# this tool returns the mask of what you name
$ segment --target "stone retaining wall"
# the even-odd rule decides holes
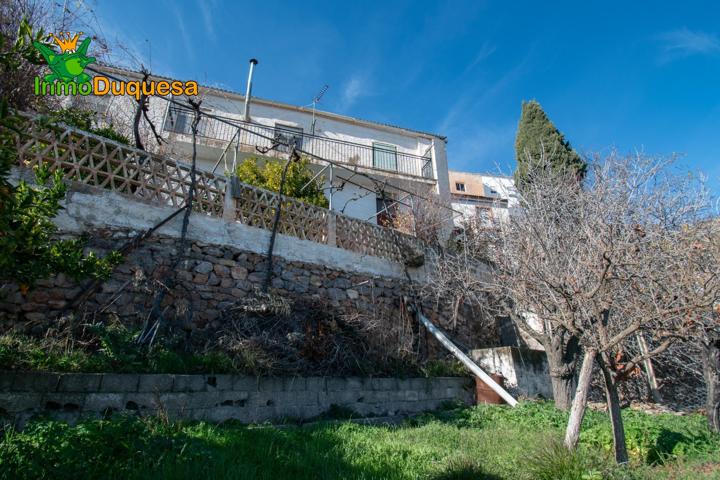
[[[289,260],[277,255],[273,263],[272,292],[299,303],[312,301],[327,305],[326,313],[345,318],[362,318],[365,323],[379,322],[384,328],[371,339],[384,350],[382,337],[396,346],[413,340],[412,322],[401,304],[403,296],[411,295],[411,286],[403,279],[379,276],[335,269],[325,265]],[[195,337],[212,333],[223,326],[222,313],[263,284],[266,276],[267,264],[266,256],[229,246],[193,241],[188,255],[170,275],[174,278],[174,287],[168,292],[162,305],[167,325],[179,328]],[[76,311],[117,316],[124,324],[138,326],[144,321],[152,306],[155,294],[165,280],[177,254],[179,239],[162,235],[147,238],[141,246],[125,257],[123,263],[115,269],[110,279]],[[71,300],[81,292],[81,286],[61,274],[54,278],[39,281],[34,289],[24,296],[16,285],[5,285],[0,298],[0,333],[14,330],[33,335],[43,335],[62,315],[70,313]],[[447,330],[460,344],[480,347],[494,345],[496,336],[494,325],[479,321],[465,321],[466,318],[476,318],[468,307],[461,309],[461,321],[454,323],[439,313],[435,305],[428,303],[423,310],[433,322]],[[131,230],[97,229],[91,232],[90,249],[102,254],[133,238],[137,233]],[[432,342],[430,348],[441,348]]]
[[[437,409],[446,401],[459,401],[469,404],[473,402],[472,381],[467,378],[337,378],[329,377],[258,378],[229,375],[115,374],[71,374],[0,372],[0,415],[3,421],[21,427],[33,416],[42,415],[71,422],[83,417],[99,417],[121,412],[142,415],[165,415],[171,419],[200,420],[219,422],[232,419],[247,423],[284,419],[310,419],[325,413],[334,406],[350,410],[359,416],[377,416],[411,414]]]
[[[408,282],[402,265],[381,258],[279,234],[276,241],[272,285],[273,291],[291,300],[318,299],[328,303],[334,315],[363,316],[406,332],[407,316],[401,306],[401,297],[410,295],[412,287]],[[218,319],[223,311],[263,283],[266,275],[266,254],[270,233],[265,230],[201,214],[190,216],[188,235],[192,249],[172,274],[175,287],[165,298],[165,318],[192,332],[220,326]],[[130,253],[98,292],[79,308],[70,309],[72,301],[81,291],[81,286],[62,275],[38,282],[28,295],[23,295],[18,285],[0,285],[0,332],[15,330],[36,335],[44,334],[60,316],[70,313],[101,311],[105,314],[115,314],[126,324],[139,324],[146,318],[155,293],[168,278],[168,270],[177,257],[182,216],[176,216]],[[64,209],[56,219],[60,234],[67,237],[86,235],[90,238],[88,249],[102,255],[121,246],[172,213],[174,209],[140,202],[115,193],[73,183],[64,203]],[[497,345],[494,323],[466,305],[461,308],[458,322],[450,322],[443,313],[451,311],[450,306],[429,302],[422,307],[428,317],[451,334],[453,339],[464,345],[482,347]],[[416,287],[426,279],[425,267],[408,270]]]

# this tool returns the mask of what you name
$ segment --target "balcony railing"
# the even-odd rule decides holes
[[[239,144],[247,146],[269,148],[278,141],[296,145],[296,147],[323,158],[352,166],[357,166],[385,172],[399,173],[419,177],[433,179],[432,159],[428,156],[424,156],[400,152],[392,145],[377,143],[371,146],[305,133],[298,128],[279,126],[275,127],[228,118],[232,123],[242,126],[239,133]],[[214,118],[203,117],[198,126],[198,136],[229,142],[237,140],[238,128]],[[164,131],[191,135],[192,110],[171,105],[164,126]],[[278,153],[287,152],[287,146],[282,145],[275,148]]]

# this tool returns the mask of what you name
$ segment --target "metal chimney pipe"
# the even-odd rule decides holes
[[[252,92],[252,81],[254,69],[254,66],[258,64],[258,60],[252,58],[249,62],[250,64],[245,97],[244,106],[244,110],[243,117],[245,121],[250,121],[250,100]]]

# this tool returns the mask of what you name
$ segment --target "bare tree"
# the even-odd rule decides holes
[[[703,372],[706,385],[706,414],[709,428],[715,432],[720,432],[720,322],[717,320],[720,315],[720,309],[714,313],[714,325],[706,328],[701,338],[701,342],[703,347]]]
[[[692,176],[672,174],[669,161],[660,161],[642,156],[619,157],[614,155],[593,161],[585,185],[578,185],[575,175],[539,167],[533,174],[533,181],[523,192],[518,210],[501,228],[492,260],[495,270],[490,286],[515,322],[545,346],[551,370],[558,365],[553,349],[557,344],[566,351],[585,351],[580,384],[577,388],[566,441],[570,447],[576,443],[594,362],[600,367],[614,435],[616,461],[625,463],[627,456],[617,386],[646,360],[660,354],[675,342],[689,338],[700,320],[706,317],[718,294],[718,269],[708,267],[699,253],[698,239],[712,234],[706,230],[715,223],[706,221],[709,203],[706,193]],[[641,335],[650,347],[629,357],[625,346]]]
[[[694,332],[698,340],[702,367],[703,378],[705,382],[705,404],[708,427],[715,432],[720,432],[720,302],[718,302],[702,316],[697,316],[692,320],[697,320]],[[714,281],[720,267],[720,220],[715,220],[694,225],[685,229],[692,231],[693,247],[691,261],[696,265],[695,290],[700,291],[706,290],[708,285]]]
[[[570,407],[576,385],[576,370],[581,348],[578,332],[574,327],[577,318],[583,314],[571,300],[583,283],[591,284],[590,279],[578,262],[581,249],[591,249],[584,241],[582,229],[578,228],[580,209],[578,205],[580,189],[575,175],[547,168],[531,172],[533,181],[524,188],[517,211],[505,222],[499,223],[500,234],[493,238],[494,248],[490,250],[493,274],[487,286],[495,293],[501,313],[511,318],[521,330],[541,344],[546,351],[556,407],[564,410]]]

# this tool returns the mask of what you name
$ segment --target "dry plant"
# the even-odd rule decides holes
[[[613,427],[616,460],[624,463],[627,459],[617,386],[645,361],[667,350],[673,343],[691,338],[700,322],[706,317],[718,295],[718,267],[707,262],[708,250],[700,247],[703,238],[713,238],[716,223],[708,221],[710,201],[700,182],[692,176],[673,174],[670,160],[659,160],[639,155],[624,157],[613,154],[603,159],[595,158],[584,185],[579,184],[575,175],[537,166],[532,173],[532,181],[523,188],[519,208],[501,228],[492,259],[494,271],[488,286],[517,325],[546,347],[556,393],[558,380],[556,369],[572,370],[581,349],[585,351],[566,441],[571,448],[576,444],[594,364],[600,366]],[[650,346],[627,357],[626,344],[641,338]],[[566,399],[571,380],[566,381],[562,392]]]
[[[403,196],[403,204],[398,207],[393,223],[394,229],[415,236],[428,246],[434,248],[444,244],[452,224],[452,213],[450,203],[428,188],[412,187],[407,195]]]
[[[258,375],[267,374],[339,375],[393,373],[392,369],[404,362],[414,365],[417,355],[413,348],[414,338],[409,325],[410,320],[388,324],[386,315],[357,314],[339,311],[318,297],[292,301],[274,292],[265,293],[257,289],[224,310],[218,322],[219,328],[206,339],[204,347],[207,351],[221,351],[227,354],[234,363]]]
[[[116,43],[111,46],[111,42],[104,36],[102,28],[91,5],[87,2],[49,2],[42,0],[3,0],[0,4],[0,37],[4,39],[4,44],[0,46],[0,56],[16,41],[21,23],[25,19],[35,32],[42,31],[47,34],[63,31],[89,32],[93,41],[93,56],[100,60],[108,60],[111,50],[117,50],[123,47]],[[10,106],[21,111],[48,111],[57,108],[60,102],[56,97],[43,97],[35,95],[31,87],[34,77],[43,75],[45,70],[44,62],[32,63],[23,60],[16,68],[4,70],[0,68],[0,97],[5,98]]]

